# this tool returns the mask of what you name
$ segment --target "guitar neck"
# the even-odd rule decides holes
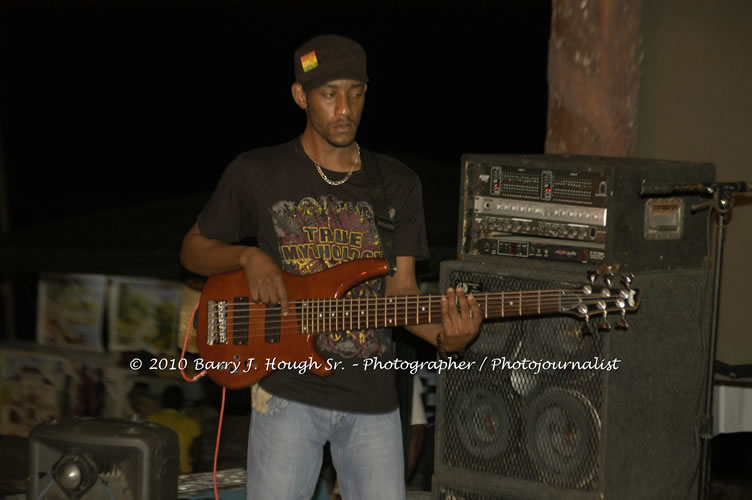
[[[306,334],[328,333],[336,331],[416,325],[440,322],[442,318],[441,305],[441,295],[408,295],[404,296],[370,297],[335,299],[310,299],[298,301],[296,308],[302,332]],[[541,315],[562,312],[562,304],[563,290],[544,289],[544,290],[494,292],[473,294],[485,319]]]

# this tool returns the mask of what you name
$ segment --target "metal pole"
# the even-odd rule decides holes
[[[716,199],[713,209],[718,212],[718,226],[716,234],[713,292],[712,314],[711,319],[711,334],[706,369],[706,394],[704,412],[706,420],[701,433],[702,442],[701,455],[701,469],[699,495],[700,500],[710,499],[711,489],[711,453],[714,422],[713,417],[714,370],[718,329],[720,294],[720,280],[722,261],[724,228],[726,224],[726,214],[730,211],[733,194],[722,187],[715,193]]]

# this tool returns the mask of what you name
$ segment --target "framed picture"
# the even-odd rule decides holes
[[[56,345],[98,351],[103,351],[103,327],[108,278],[101,275],[69,274],[45,274],[40,277],[38,289],[37,342],[43,345]]]
[[[113,351],[146,351],[155,354],[175,351],[175,343],[181,294],[181,283],[172,281],[141,278],[113,277],[109,297],[108,317],[109,349]]]

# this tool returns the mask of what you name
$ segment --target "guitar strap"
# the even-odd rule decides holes
[[[394,254],[394,237],[395,225],[388,213],[384,190],[384,186],[380,163],[375,155],[366,150],[361,150],[361,156],[363,160],[362,167],[365,172],[369,188],[374,204],[374,213],[375,223],[381,243],[383,253],[385,258],[389,264],[390,275],[393,275],[396,270],[396,257]]]

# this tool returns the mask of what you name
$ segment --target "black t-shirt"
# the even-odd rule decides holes
[[[341,185],[333,186],[324,182],[305,153],[299,139],[276,146],[258,149],[242,154],[227,167],[208,203],[198,217],[198,226],[203,236],[231,243],[255,236],[259,247],[271,256],[283,270],[292,274],[303,275],[322,271],[347,261],[383,255],[375,226],[371,197],[364,169],[378,167],[368,163],[365,157],[372,158],[381,168],[387,209],[395,224],[394,255],[424,258],[428,256],[420,180],[414,172],[401,162],[379,154],[362,155],[363,167]],[[366,412],[382,412],[397,408],[394,369],[375,371],[364,367],[363,359],[376,357],[385,362],[395,357],[390,330],[377,329],[320,335],[317,339],[317,347],[323,358],[341,362],[342,369],[324,377],[308,372],[301,374],[294,370],[277,370],[263,380],[261,386],[272,394],[312,405],[345,411]],[[353,288],[347,296],[360,297],[378,295],[381,288],[381,279],[367,281]],[[325,171],[330,180],[341,179],[345,174]]]

